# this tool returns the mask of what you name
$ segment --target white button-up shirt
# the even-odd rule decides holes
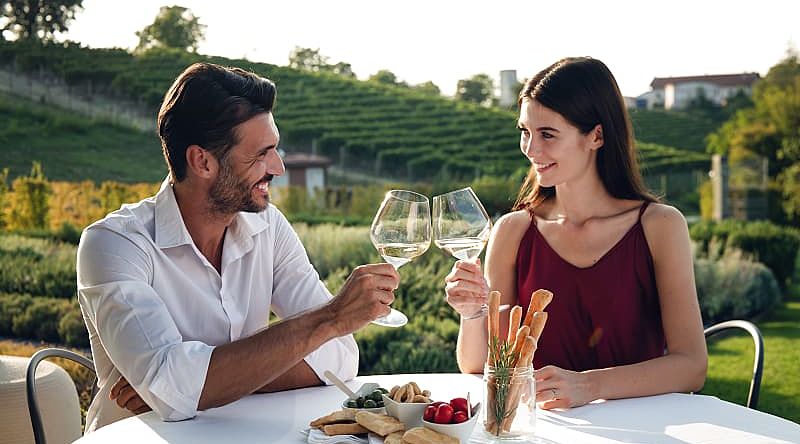
[[[195,246],[183,222],[171,185],[165,180],[157,195],[132,205],[126,205],[85,229],[79,245],[77,267],[78,297],[89,334],[99,389],[87,413],[86,430],[90,431],[133,414],[109,400],[110,389],[122,374],[150,407],[165,420],[181,420],[195,416],[213,348],[251,335],[268,326],[270,310],[283,319],[326,303],[332,297],[319,278],[295,232],[282,214],[272,204],[262,213],[238,213],[225,233],[220,274]],[[358,372],[358,347],[351,334],[330,341],[303,359],[322,380],[329,383],[322,373],[329,369],[343,379],[352,379]],[[283,359],[267,355],[263,359]]]

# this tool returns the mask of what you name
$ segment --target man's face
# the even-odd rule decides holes
[[[209,199],[212,211],[218,214],[232,214],[239,211],[258,212],[265,210],[269,203],[269,185],[273,177],[282,175],[285,170],[283,162],[277,151],[279,133],[271,113],[262,113],[235,127],[240,142],[232,148],[225,159],[221,159],[219,173],[210,191]]]

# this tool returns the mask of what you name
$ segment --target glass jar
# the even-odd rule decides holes
[[[511,368],[498,368],[486,366],[484,373],[484,401],[481,410],[481,418],[482,437],[489,441],[518,442],[528,442],[534,438],[536,419],[535,384],[532,366]]]

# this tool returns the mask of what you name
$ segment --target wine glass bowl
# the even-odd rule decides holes
[[[373,244],[386,262],[392,264],[397,269],[426,252],[430,246],[431,238],[431,218],[430,207],[428,198],[421,194],[405,190],[392,190],[387,192],[375,216],[370,229],[370,238]],[[377,319],[373,323],[384,326],[398,327],[407,324],[407,317],[397,310],[392,309],[391,313],[385,317]]]
[[[433,197],[433,236],[436,246],[449,253],[460,260],[475,261],[482,251],[490,235],[492,223],[485,209],[472,189],[468,187]]]

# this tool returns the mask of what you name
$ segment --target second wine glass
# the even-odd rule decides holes
[[[431,218],[429,200],[423,195],[411,191],[401,190],[390,190],[386,195],[377,212],[370,229],[370,237],[373,244],[385,261],[393,265],[397,269],[424,253],[429,248],[431,240]],[[376,319],[373,323],[384,326],[397,327],[405,325],[408,321],[407,317],[400,311],[391,308],[390,314],[384,317]]]
[[[468,187],[433,197],[433,236],[436,246],[451,254],[458,259],[473,262],[477,260],[488,240],[491,232],[492,223],[485,209],[471,187]],[[481,312],[487,311],[487,307],[482,305]]]

